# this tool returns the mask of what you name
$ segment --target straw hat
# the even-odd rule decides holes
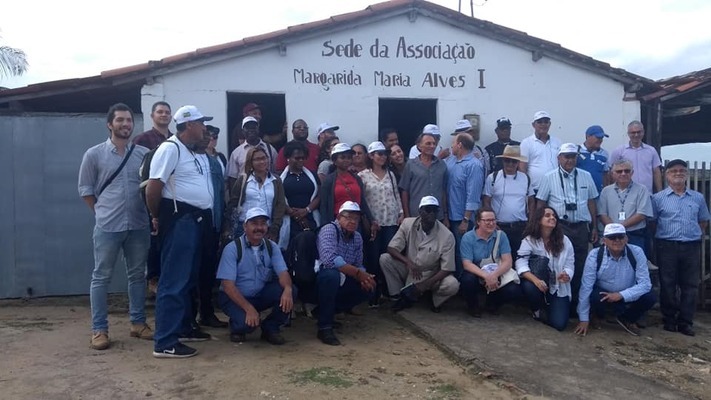
[[[521,157],[520,146],[516,145],[506,145],[503,152],[501,155],[497,155],[496,158],[505,158],[514,159],[523,162],[528,162],[527,158],[522,156]]]

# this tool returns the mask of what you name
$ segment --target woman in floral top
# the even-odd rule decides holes
[[[381,293],[388,293],[385,287],[385,280],[380,267],[379,258],[381,254],[387,252],[387,246],[395,234],[404,216],[395,174],[387,168],[390,151],[386,149],[382,142],[373,142],[368,147],[368,169],[361,171],[358,175],[363,182],[366,200],[375,219],[380,224],[380,229],[372,239],[366,243],[366,267],[368,272],[376,276],[377,288],[370,302],[371,306],[377,306],[379,298]]]

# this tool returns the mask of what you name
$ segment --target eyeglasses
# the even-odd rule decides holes
[[[340,216],[348,220],[348,221],[355,222],[359,221],[360,217],[360,215],[356,213],[344,212],[340,214]]]
[[[632,170],[630,169],[622,169],[620,170],[615,170],[614,173],[619,174],[630,174]]]
[[[687,170],[685,169],[672,169],[666,171],[670,174],[674,174],[683,175],[687,173]]]
[[[627,237],[626,234],[615,234],[613,235],[605,236],[605,238],[610,240],[613,241],[619,241],[623,240]]]
[[[496,221],[496,219],[481,219],[478,221],[485,223],[495,223]]]

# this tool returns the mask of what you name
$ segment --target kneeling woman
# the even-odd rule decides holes
[[[541,311],[545,306],[547,313],[547,323],[559,331],[563,331],[567,326],[570,310],[572,292],[570,282],[574,273],[574,250],[571,242],[563,233],[561,227],[558,223],[558,214],[551,208],[546,207],[536,209],[523,234],[524,238],[518,252],[519,258],[516,262],[516,269],[522,279],[521,287],[533,314],[533,319],[541,320]],[[535,262],[540,267],[536,268],[529,264]],[[544,275],[548,275],[548,281],[544,281]],[[544,270],[547,263],[548,271]]]
[[[496,230],[496,217],[494,211],[487,207],[482,207],[477,211],[475,219],[476,228],[463,235],[461,245],[461,257],[464,270],[461,277],[461,290],[467,302],[468,313],[476,318],[482,316],[478,301],[479,292],[486,288],[486,309],[493,313],[497,313],[499,307],[508,302],[518,300],[521,296],[517,275],[512,269],[512,258],[510,245],[506,234],[502,231]]]

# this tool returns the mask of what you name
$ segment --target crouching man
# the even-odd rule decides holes
[[[612,306],[615,314],[617,323],[632,335],[637,336],[641,333],[636,323],[656,302],[656,297],[652,291],[647,262],[644,252],[639,246],[629,245],[625,227],[620,224],[612,223],[605,226],[604,233],[603,246],[589,251],[584,267],[577,311],[580,321],[575,330],[576,334],[583,335],[587,333],[590,323],[590,311],[599,319],[604,318],[604,314],[608,305]]]
[[[438,200],[432,196],[424,196],[419,203],[419,217],[405,218],[388,246],[388,252],[381,255],[380,262],[391,297],[398,297],[403,288],[407,287],[399,301],[393,306],[393,312],[412,306],[412,301],[428,290],[432,292],[432,312],[440,312],[443,303],[459,291],[459,282],[452,274],[455,270],[455,238],[446,226],[436,219],[440,208]]]
[[[244,226],[244,235],[227,245],[223,252],[217,272],[217,279],[222,280],[218,297],[221,309],[229,316],[230,338],[231,342],[243,342],[247,333],[254,331],[256,327],[261,326],[261,338],[274,345],[282,345],[286,341],[280,334],[280,326],[286,322],[293,307],[296,290],[293,285],[285,262],[277,243],[265,238],[268,227],[269,216],[262,208],[252,208],[247,211]],[[260,312],[272,307],[272,313],[261,322]]]

